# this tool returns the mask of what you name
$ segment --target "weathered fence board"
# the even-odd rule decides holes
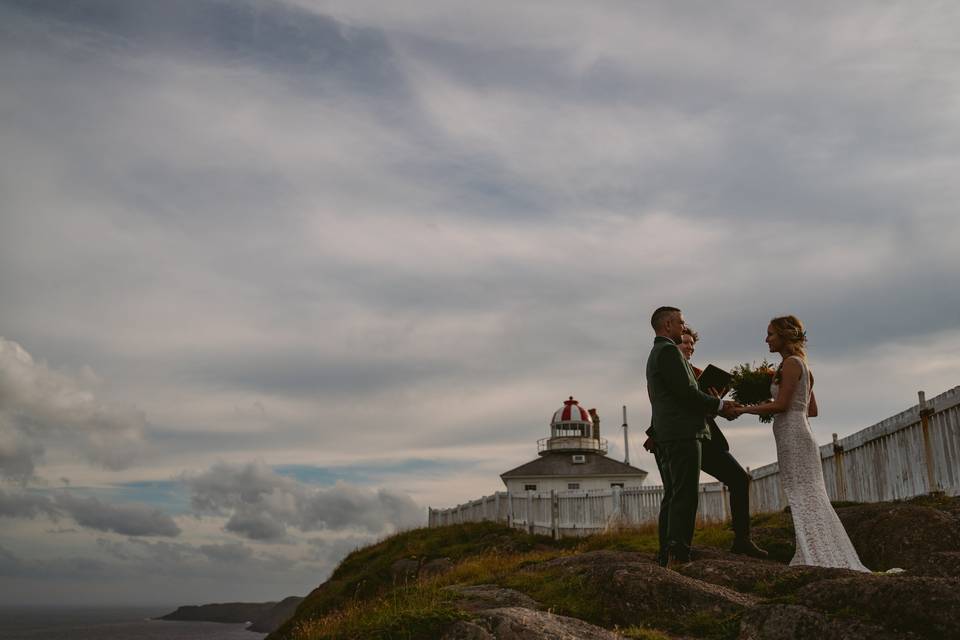
[[[959,385],[934,398],[851,435],[822,446],[820,450],[826,486],[832,500],[874,502],[908,498],[933,492],[960,495],[960,389]],[[503,522],[536,533],[557,536],[587,535],[620,524],[652,524],[656,522],[663,493],[662,486],[593,491],[571,491],[511,494],[502,491],[449,509],[429,509],[429,526],[488,520]],[[777,462],[752,470],[751,512],[769,512],[783,509],[787,503],[780,481]],[[729,497],[725,487],[717,482],[701,485],[698,518],[706,522],[721,522],[730,518]]]

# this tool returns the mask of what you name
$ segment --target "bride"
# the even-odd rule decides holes
[[[772,401],[738,408],[736,414],[774,415],[773,430],[776,443],[780,479],[790,507],[796,535],[796,552],[790,564],[845,568],[870,572],[861,562],[829,500],[825,485],[819,449],[806,418],[816,416],[818,411],[813,389],[813,377],[807,367],[805,350],[806,334],[799,319],[790,315],[772,319],[768,327],[766,340],[770,351],[779,353],[783,359],[771,386]]]

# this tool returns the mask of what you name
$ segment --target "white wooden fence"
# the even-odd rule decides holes
[[[821,447],[820,451],[828,493],[834,501],[874,502],[901,499],[934,492],[960,496],[960,389],[959,385],[928,401],[920,394],[920,403],[903,412],[865,429]],[[661,486],[591,491],[564,491],[512,493],[500,492],[448,509],[429,509],[429,527],[488,520],[502,522],[531,532],[555,537],[585,535],[604,530],[613,524],[647,524],[656,522],[663,491]],[[782,510],[787,504],[780,482],[777,462],[752,470],[750,507],[753,513]],[[726,487],[715,481],[701,485],[698,517],[705,522],[721,522],[729,518],[729,502]]]

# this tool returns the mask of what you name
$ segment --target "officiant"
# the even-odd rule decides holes
[[[735,536],[731,552],[758,558],[766,558],[768,554],[754,544],[750,536],[749,493],[750,476],[730,453],[727,440],[712,417],[707,417],[706,421],[710,431],[710,438],[701,440],[701,470],[726,485],[730,495],[730,506],[732,525]],[[658,526],[660,549],[657,559],[661,566],[667,566],[667,520],[668,498],[670,490],[668,475],[662,463],[662,457],[658,453],[654,436],[654,430],[652,425],[646,432],[648,437],[642,447],[654,454],[664,487],[664,497],[661,503]],[[691,328],[685,325],[678,348],[689,363],[694,353],[700,336]],[[691,364],[695,376],[699,379],[704,371]]]

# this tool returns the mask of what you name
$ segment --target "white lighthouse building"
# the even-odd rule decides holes
[[[550,424],[550,437],[538,440],[538,458],[500,475],[509,492],[537,491],[598,490],[618,486],[622,488],[640,486],[647,475],[646,471],[607,457],[607,441],[600,437],[600,422],[595,410],[586,411],[571,395],[553,415]]]

